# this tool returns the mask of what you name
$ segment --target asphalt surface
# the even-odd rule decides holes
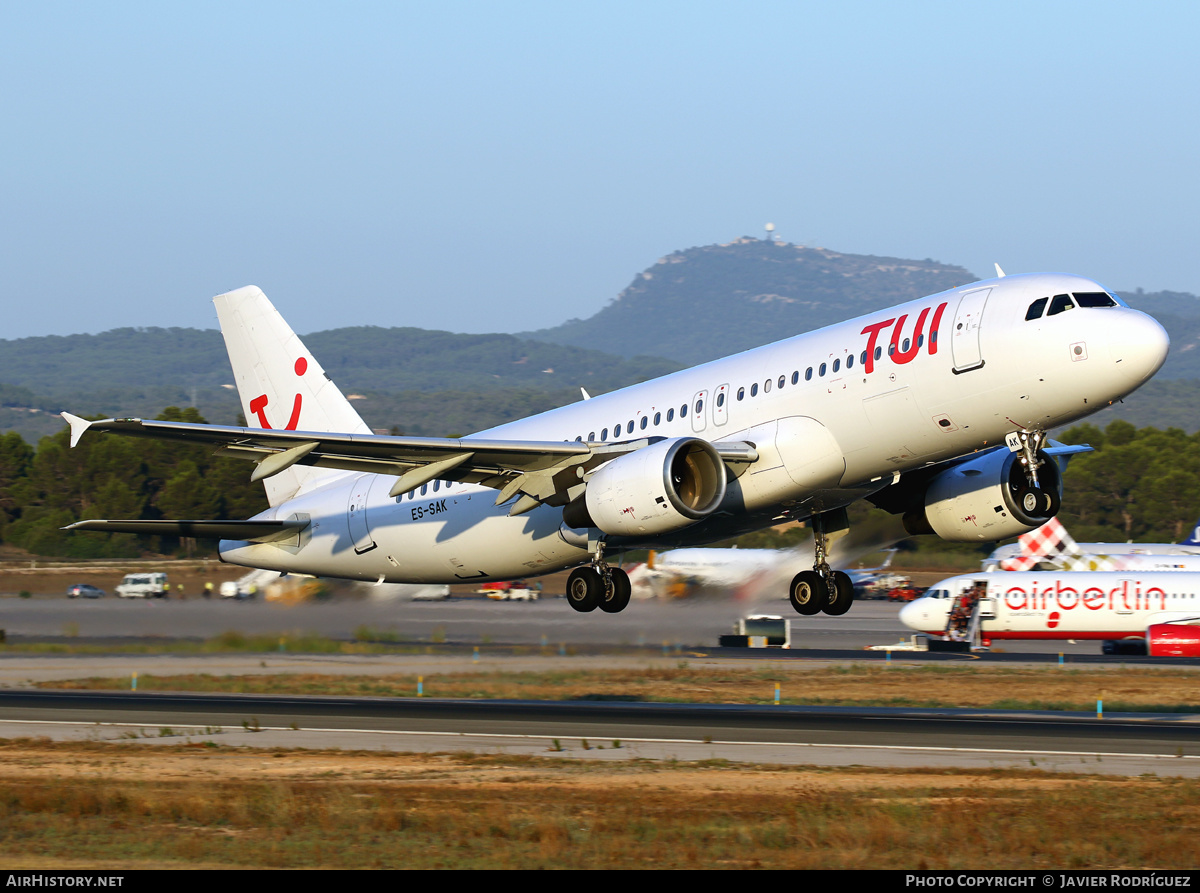
[[[365,599],[287,607],[259,602],[84,600],[0,598],[0,623],[10,642],[67,640],[106,642],[115,653],[92,656],[0,652],[0,737],[44,736],[56,739],[135,740],[148,744],[211,741],[222,745],[533,754],[597,759],[724,760],[789,764],[900,767],[1018,767],[1107,774],[1200,776],[1200,717],[1113,717],[904,710],[668,705],[600,702],[548,703],[434,701],[429,699],[266,698],[258,696],[29,691],[32,683],[85,677],[193,673],[429,674],[459,671],[675,666],[679,661],[825,663],[889,660],[868,646],[895,643],[912,635],[897,619],[898,604],[861,601],[844,617],[792,618],[792,649],[720,649],[715,642],[750,612],[788,615],[785,602],[749,605],[718,598],[634,603],[622,615],[576,614],[561,599],[508,603],[476,599],[412,602]],[[172,655],[120,654],[122,642],[216,636],[231,629],[247,634],[316,633],[340,640],[368,635],[437,644],[427,655],[253,654]],[[894,653],[896,664],[928,661],[1045,663],[1061,659],[1082,668],[1165,661],[1100,655],[1098,643],[1009,643],[986,655]]]
[[[717,596],[676,601],[635,601],[622,614],[576,613],[560,598],[546,598],[533,602],[501,602],[480,598],[457,598],[431,603],[367,598],[285,606],[258,601],[189,600],[71,600],[61,597],[0,598],[0,627],[12,641],[210,638],[231,630],[250,635],[314,633],[346,641],[366,634],[409,642],[442,642],[473,646],[503,645],[604,646],[716,648],[720,636],[731,632],[738,619],[751,613],[773,614],[791,618],[792,650],[860,652],[869,646],[891,644],[910,638],[914,632],[898,622],[899,604],[882,601],[858,601],[843,617],[797,615],[784,600],[745,604]],[[992,654],[1099,656],[1099,642],[1006,642],[993,649]]]
[[[210,741],[228,745],[248,744],[263,747],[313,747],[554,754],[594,758],[719,759],[790,764],[964,767],[1030,767],[1088,773],[1200,776],[1200,719],[1186,716],[1126,716],[1101,719],[1084,715],[935,710],[683,705],[595,702],[544,702],[142,693],[27,691],[0,691],[0,731],[7,736],[48,734],[52,737],[131,740],[159,743]]]

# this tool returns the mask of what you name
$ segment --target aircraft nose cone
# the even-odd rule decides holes
[[[1122,374],[1136,386],[1151,378],[1165,362],[1169,348],[1169,336],[1161,324],[1147,314],[1135,311],[1121,318],[1119,334],[1110,344],[1112,356]]]
[[[921,622],[925,613],[922,603],[923,599],[918,599],[904,606],[899,613],[899,620],[911,629],[918,631],[922,631],[922,626]]]

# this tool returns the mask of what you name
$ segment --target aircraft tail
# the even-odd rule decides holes
[[[1060,567],[1067,560],[1077,558],[1081,553],[1076,543],[1057,518],[1053,518],[1040,527],[1019,537],[1020,553],[1017,557],[1001,560],[1000,565],[1003,570],[1012,571],[1024,571],[1032,569],[1039,564],[1045,563]]]
[[[305,431],[370,434],[369,428],[260,289],[251,285],[214,297],[214,301],[248,427]],[[297,465],[264,480],[269,501],[274,506],[345,472]]]
[[[1180,542],[1181,545],[1200,546],[1200,520],[1198,520],[1194,526],[1190,534],[1182,540]]]

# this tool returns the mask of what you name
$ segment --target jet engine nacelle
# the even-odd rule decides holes
[[[1162,623],[1149,626],[1146,635],[1147,653],[1152,656],[1200,657],[1200,627],[1180,624]]]
[[[923,508],[905,515],[905,527],[911,533],[935,533],[944,540],[961,542],[994,541],[1018,536],[1040,526],[1055,516],[1061,504],[1061,480],[1056,462],[1044,453],[1039,453],[1038,488],[1029,485],[1018,453],[1002,450],[994,451],[957,465],[937,475],[926,489]]]
[[[573,503],[563,515],[571,527],[593,526],[610,535],[629,536],[657,535],[680,529],[701,520],[713,512],[725,497],[727,477],[724,464],[714,448],[707,442],[696,438],[667,439],[619,457],[596,470],[590,478],[581,505]],[[577,509],[586,507],[586,518]]]

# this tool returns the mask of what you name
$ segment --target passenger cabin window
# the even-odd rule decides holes
[[[627,424],[626,430],[627,434],[632,434],[634,430],[635,424],[634,420],[629,420]]]
[[[680,418],[685,418],[687,415],[687,405],[685,404],[680,407]]]
[[[791,378],[791,382],[794,386],[798,383],[800,375],[799,371],[793,371]]]
[[[752,397],[757,396],[758,392],[758,387],[757,382],[751,386],[750,393]]]
[[[763,389],[765,393],[769,393],[771,389],[772,385],[772,381],[769,379],[764,382]]]
[[[673,421],[675,412],[673,408],[670,408],[667,413],[667,417],[666,418],[668,423]]]
[[[648,416],[643,416],[640,421],[640,427],[642,430],[646,430],[649,420]]]
[[[737,401],[743,401],[745,394],[745,387],[739,387],[737,394]]]
[[[608,432],[608,428],[602,429],[600,440],[603,442],[607,440]]]
[[[593,431],[594,432],[589,432],[587,440],[589,441],[587,442],[594,442],[595,440],[595,432]]]
[[[1076,307],[1069,294],[1061,294],[1056,296],[1052,299],[1047,316],[1052,316]]]
[[[1048,296],[1036,300],[1029,306],[1025,318],[1027,321],[1040,319],[1049,300]]]
[[[1086,293],[1074,293],[1074,299],[1080,308],[1114,307],[1118,305],[1116,300],[1110,295],[1104,292],[1088,292]]]
[[[780,388],[784,387],[786,379],[785,375],[781,375],[778,380],[777,385]]]
[[[808,367],[805,372],[805,377],[804,375],[806,381],[810,381],[812,379],[813,371],[813,367]]]
[[[818,374],[823,377],[826,373],[827,367],[825,363],[821,363],[819,367]]]
[[[849,354],[846,360],[846,368],[849,369],[853,367],[855,358],[853,354]]]
[[[653,424],[657,427],[660,423],[661,419],[661,412],[655,412]]]

